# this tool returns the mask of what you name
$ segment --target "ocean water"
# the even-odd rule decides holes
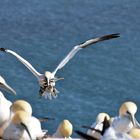
[[[56,87],[60,92],[58,98],[53,100],[38,99],[38,92],[39,88],[37,80],[28,69],[23,66],[16,58],[8,54],[0,53],[0,73],[17,92],[17,96],[14,97],[10,95],[5,94],[8,99],[13,101],[19,99],[24,99],[30,102],[33,108],[33,114],[38,117],[54,117],[55,121],[49,121],[42,124],[43,129],[48,129],[50,134],[54,133],[59,123],[64,119],[69,119],[73,125],[74,129],[82,130],[81,125],[90,125],[95,119],[97,114],[101,112],[106,112],[113,116],[117,116],[120,105],[125,101],[134,101],[138,106],[138,111],[136,115],[137,118],[140,122],[140,37],[140,0],[120,0],[114,1],[110,0],[106,1],[98,0],[73,0],[69,1],[63,0],[54,1],[50,0],[4,0],[0,2],[0,47],[3,47],[11,49],[15,51],[25,58],[41,73],[47,70],[53,71],[64,56],[76,45],[91,38],[113,33],[120,33],[121,37],[113,40],[99,43],[79,52],[64,68],[57,73],[57,77],[63,77],[66,79],[56,83]],[[73,134],[74,137],[78,135]]]

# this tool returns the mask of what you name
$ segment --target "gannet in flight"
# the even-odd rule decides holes
[[[55,99],[57,96],[58,91],[55,87],[55,82],[59,80],[61,80],[64,78],[57,78],[55,75],[59,69],[61,69],[68,63],[70,59],[72,59],[77,52],[89,46],[90,45],[94,44],[98,42],[115,38],[120,37],[119,34],[109,34],[111,35],[106,35],[98,38],[92,39],[89,40],[81,44],[74,46],[72,50],[68,53],[66,57],[61,61],[53,72],[47,71],[44,72],[44,74],[39,73],[30,63],[15,52],[11,50],[3,48],[0,48],[0,52],[1,51],[12,54],[13,55],[22,63],[35,75],[38,80],[40,87],[39,93],[41,96],[45,96],[46,99],[47,97],[52,100],[52,95]]]

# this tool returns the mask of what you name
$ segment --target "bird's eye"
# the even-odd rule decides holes
[[[131,114],[128,110],[126,113],[130,115],[131,115]]]

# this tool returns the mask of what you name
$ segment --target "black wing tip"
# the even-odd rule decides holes
[[[80,136],[84,138],[87,138],[88,136],[88,135],[78,130],[73,131]]]
[[[98,140],[98,139],[84,133],[78,130],[75,130],[76,135],[77,134],[83,138],[89,140]]]
[[[112,34],[106,35],[100,38],[100,40],[106,40],[116,38],[120,37],[120,34],[118,33],[114,33],[116,34]]]
[[[45,117],[41,118],[38,118],[40,122],[45,122],[49,120],[55,120],[55,118]]]
[[[120,33],[114,33],[116,34],[112,34],[106,35],[100,38],[100,40],[106,40],[116,38],[120,37]]]
[[[114,34],[110,34],[110,36],[115,37],[120,37],[120,33],[116,33]]]
[[[6,52],[6,49],[4,48],[0,48],[0,51]]]

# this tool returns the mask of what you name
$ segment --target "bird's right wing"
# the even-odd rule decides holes
[[[42,76],[42,74],[41,74],[35,70],[35,68],[26,60],[19,55],[13,51],[8,49],[2,48],[0,48],[0,52],[1,51],[12,54],[13,55],[22,63],[36,76],[39,80]]]

